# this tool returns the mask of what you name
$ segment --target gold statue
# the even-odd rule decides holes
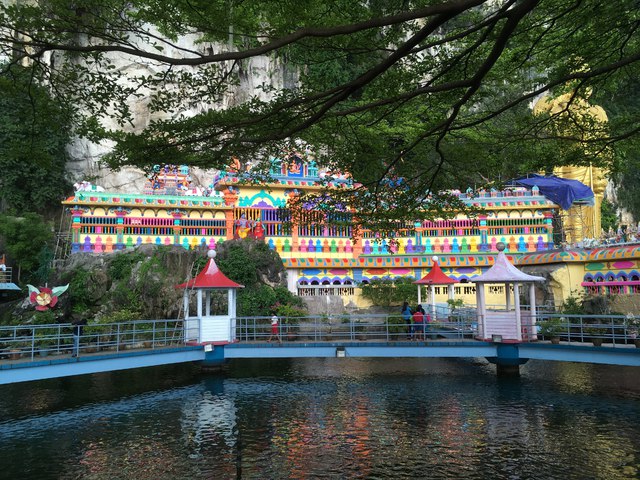
[[[567,179],[577,180],[591,188],[595,197],[594,206],[584,205],[574,205],[568,211],[560,211],[567,242],[574,243],[587,239],[596,238],[601,229],[601,207],[607,183],[604,170],[593,166],[590,161],[588,165],[580,166],[568,166],[556,167],[553,172],[556,176]],[[602,107],[590,104],[587,99],[575,96],[574,92],[569,92],[555,98],[543,97],[535,103],[533,110],[534,115],[545,113],[555,116],[562,125],[559,130],[582,139],[592,138],[599,134],[605,133],[608,116]]]

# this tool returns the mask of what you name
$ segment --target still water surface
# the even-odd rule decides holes
[[[515,380],[497,379],[494,368],[483,360],[397,359],[315,359],[311,360],[236,361],[224,375],[203,375],[193,366],[148,369],[37,382],[0,387],[0,479],[341,479],[352,478],[375,479],[640,479],[640,370],[631,368],[533,361],[521,368],[522,376]]]

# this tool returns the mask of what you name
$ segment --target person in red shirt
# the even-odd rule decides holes
[[[425,312],[422,306],[418,305],[412,317],[415,335],[415,340],[424,340],[424,328]]]

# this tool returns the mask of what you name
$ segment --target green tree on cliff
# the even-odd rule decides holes
[[[70,116],[51,97],[48,90],[30,76],[29,71],[15,65],[0,74],[0,173],[0,210],[21,214],[25,212],[43,212],[58,207],[60,201],[70,188],[65,169],[67,158],[66,150],[70,137]]]
[[[51,259],[49,254],[53,237],[51,226],[44,221],[42,217],[34,213],[26,213],[21,217],[14,217],[0,214],[0,233],[6,250],[11,260],[16,262],[18,269],[18,283],[24,275],[28,281],[46,282]]]
[[[280,153],[290,139],[299,138],[315,146],[319,165],[351,173],[362,185],[334,201],[354,204],[364,225],[412,219],[418,209],[436,216],[456,205],[455,199],[437,194],[445,189],[485,184],[489,179],[570,163],[617,167],[617,150],[638,137],[637,107],[611,119],[607,129],[593,132],[594,119],[572,117],[570,111],[532,117],[529,104],[541,95],[571,92],[575,100],[610,98],[624,82],[640,74],[640,14],[636,0],[564,0],[374,0],[362,3],[349,0],[257,1],[230,2],[226,0],[157,2],[149,0],[86,0],[74,3],[48,1],[4,4],[1,8],[0,48],[15,64],[28,62],[35,78],[46,79],[62,102],[85,112],[79,130],[94,140],[111,139],[117,144],[109,160],[113,166],[182,162],[207,167],[224,167],[233,154],[244,161]],[[233,91],[255,61],[265,56],[287,66],[279,82],[265,82],[255,96],[239,103]],[[140,101],[151,111],[152,120],[142,128],[133,120]],[[121,68],[116,54],[138,64],[137,74]],[[124,129],[107,130],[105,117],[117,120]],[[181,38],[190,35],[196,47],[187,47]],[[267,161],[254,167],[253,173],[268,168]]]

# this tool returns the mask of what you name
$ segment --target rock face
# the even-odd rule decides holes
[[[187,250],[179,246],[165,246],[143,245],[133,250],[97,255],[82,253],[70,256],[63,265],[58,266],[49,281],[50,286],[69,284],[69,290],[60,296],[58,305],[47,314],[46,318],[41,315],[36,316],[34,308],[25,297],[11,304],[2,304],[2,323],[40,323],[67,322],[84,317],[91,322],[109,323],[137,319],[162,319],[183,318],[183,290],[175,287],[199,273],[208,261],[205,249]],[[250,274],[254,289],[263,284],[271,287],[286,287],[286,272],[279,256],[262,242],[251,239],[225,241],[218,245],[216,261],[223,271],[233,271],[239,276]],[[249,283],[230,274],[231,279],[241,283]],[[195,312],[195,294],[189,309]],[[229,264],[226,270],[221,267],[226,260]]]
[[[69,295],[61,300],[65,309],[71,312],[73,317],[82,316],[86,318],[119,321],[127,317],[151,319],[176,318],[180,316],[182,307],[182,291],[174,287],[189,278],[198,263],[204,263],[205,257],[202,252],[186,250],[180,246],[166,247],[157,247],[150,245],[145,245],[133,251],[119,252],[97,256],[90,254],[72,255],[65,265],[56,271],[55,284],[70,284]]]
[[[297,72],[277,58],[260,56],[238,62],[236,66],[236,74],[231,76],[234,81],[230,82],[227,90],[215,104],[205,103],[193,104],[180,111],[161,114],[150,110],[148,97],[143,97],[131,103],[130,108],[134,115],[133,124],[127,129],[134,132],[143,130],[151,121],[168,119],[172,117],[182,116],[188,118],[211,109],[223,109],[241,104],[253,98],[268,100],[273,94],[261,87],[265,84],[277,92],[285,88],[293,88],[297,82]],[[73,181],[89,180],[94,184],[104,187],[108,191],[134,193],[140,193],[144,182],[144,175],[141,170],[134,168],[124,168],[115,172],[100,163],[102,156],[111,150],[112,146],[109,142],[98,144],[85,139],[76,138],[68,147],[69,158],[68,169]],[[128,56],[112,54],[108,56],[117,70],[127,78],[155,75],[162,71],[157,63],[134,60]],[[198,42],[197,35],[184,35],[178,39],[177,46],[182,48],[207,54],[220,52],[227,49],[226,45],[213,44],[208,42]],[[207,184],[212,175],[197,170],[191,173],[195,180],[195,186],[206,186],[205,183],[198,185],[198,177],[207,178]],[[116,122],[102,117],[101,121],[106,129],[120,129]],[[179,56],[179,52],[168,49],[163,53]]]

